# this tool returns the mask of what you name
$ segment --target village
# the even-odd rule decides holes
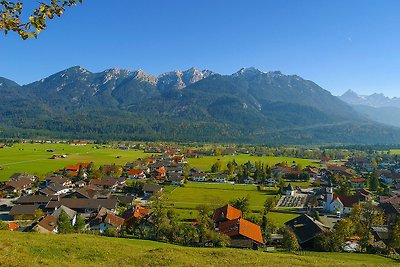
[[[364,252],[395,255],[399,253],[400,231],[400,161],[396,155],[382,154],[378,160],[369,156],[337,159],[322,156],[316,165],[303,166],[290,162],[282,162],[272,166],[265,165],[254,156],[255,161],[239,164],[230,160],[225,168],[218,158],[209,171],[189,166],[188,158],[210,156],[212,152],[197,150],[185,150],[169,145],[142,147],[149,156],[137,159],[120,166],[115,164],[97,166],[92,162],[82,162],[66,166],[41,179],[29,173],[16,173],[6,182],[0,184],[0,229],[6,230],[47,234],[88,233],[118,237],[148,239],[191,246],[224,246],[271,251],[276,249],[297,250]],[[225,203],[216,203],[208,205],[196,205],[196,213],[182,220],[177,204],[168,200],[168,195],[175,189],[202,185],[212,186],[239,185],[267,195],[259,208],[250,207],[248,197],[236,197]],[[292,218],[277,225],[268,219],[271,212],[289,214]],[[225,147],[224,154],[234,155],[247,152]],[[68,155],[53,155],[55,161]],[[83,141],[70,144],[76,146],[86,145]],[[118,149],[129,149],[123,145]]]

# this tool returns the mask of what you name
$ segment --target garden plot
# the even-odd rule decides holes
[[[307,199],[307,194],[297,194],[293,196],[282,196],[279,201],[277,207],[288,208],[302,208],[305,206]]]

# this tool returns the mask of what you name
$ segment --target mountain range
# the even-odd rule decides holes
[[[396,97],[390,98],[382,94],[362,95],[358,95],[355,91],[349,90],[338,98],[351,105],[356,111],[370,119],[377,122],[398,127],[400,127],[400,98]]]
[[[79,66],[70,68],[33,83],[22,86],[5,78],[0,78],[0,135],[7,137],[37,138],[44,137],[86,139],[107,139],[152,141],[159,140],[180,141],[291,144],[358,143],[372,144],[383,143],[400,143],[400,129],[379,123],[355,110],[352,106],[339,99],[313,82],[294,75],[285,75],[278,71],[265,73],[255,68],[244,68],[231,75],[223,75],[207,70],[190,69],[185,71],[172,71],[156,76],[148,74],[141,70],[133,71],[121,69],[111,69],[98,73],[93,73]]]

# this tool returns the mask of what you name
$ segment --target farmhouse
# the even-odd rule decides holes
[[[201,172],[195,172],[197,173],[193,173],[192,176],[192,180],[196,182],[205,182],[206,180],[206,174]]]
[[[65,206],[80,213],[90,213],[94,212],[103,207],[115,212],[117,204],[117,199],[89,199],[79,198],[75,199],[69,198],[63,198],[56,201],[51,201],[46,205],[46,209],[51,210],[55,210],[61,206]]]
[[[142,191],[144,192],[145,197],[149,197],[149,196],[153,195],[153,194],[163,190],[163,187],[161,185],[151,184],[145,184],[143,187]]]
[[[35,205],[16,205],[12,207],[9,213],[9,215],[13,217],[14,220],[33,220],[35,217],[37,208],[39,208]]]
[[[124,224],[126,225],[130,225],[135,222],[149,215],[149,209],[137,205],[133,207],[128,209],[123,213],[122,217],[124,218],[125,222]]]
[[[154,178],[159,179],[164,179],[166,178],[166,174],[167,172],[164,166],[161,167],[155,170],[153,174]]]
[[[258,249],[258,246],[262,245],[264,242],[263,240],[260,226],[253,223],[242,218],[238,218],[233,220],[221,222],[216,230],[230,237],[231,240],[230,245],[231,247],[242,248],[247,248]]]
[[[226,183],[228,178],[228,175],[224,174],[220,174],[219,176],[218,174],[215,180],[215,182],[220,183]]]
[[[92,186],[88,186],[79,189],[64,196],[62,197],[65,198],[74,198],[99,199],[106,199],[110,198],[111,192],[110,190],[99,189],[99,188]]]
[[[113,178],[105,178],[101,179],[94,179],[90,180],[89,185],[95,186],[102,189],[115,190],[118,185],[118,180]]]
[[[96,230],[102,233],[111,228],[116,228],[118,231],[124,224],[125,220],[122,218],[116,215],[111,211],[105,208],[101,208],[98,212],[93,214],[89,220],[90,231],[91,230]]]
[[[183,185],[184,183],[185,177],[182,175],[176,174],[178,175],[176,175],[169,177],[169,181],[171,182],[171,185]]]
[[[317,235],[324,232],[329,231],[329,227],[321,223],[315,219],[305,214],[300,216],[285,223],[285,225],[293,231],[296,236],[299,243],[303,248],[313,248],[315,239]]]
[[[58,219],[62,211],[63,212],[68,216],[66,217],[68,217],[71,224],[71,225],[75,225],[78,213],[75,211],[67,207],[62,205],[54,211],[52,215]]]
[[[19,178],[14,178],[14,179],[7,182],[5,184],[1,189],[0,187],[0,191],[7,191],[10,193],[21,193],[21,192],[29,190],[33,185],[33,181],[31,178],[27,177],[17,177]]]
[[[38,195],[26,195],[28,196],[23,196],[19,198],[16,200],[16,204],[27,205],[35,205],[40,207],[41,206],[46,206],[48,202],[52,200],[56,200],[57,198],[56,196]]]
[[[57,233],[57,218],[51,215],[47,215],[42,218],[32,227],[32,231],[33,231],[44,234],[53,234]]]
[[[51,176],[47,176],[45,180],[46,182],[46,186],[48,186],[51,184],[58,184],[67,187],[69,187],[73,185],[73,183],[71,179],[67,177],[65,177],[61,175],[49,175]]]
[[[261,230],[259,226],[246,220],[242,218],[242,212],[235,208],[230,205],[226,205],[226,206],[219,208],[214,211],[213,218],[214,224],[215,222],[216,231],[228,235],[231,239],[231,245],[232,247],[257,249],[259,245],[263,244],[263,240]]]
[[[232,220],[234,220],[242,217],[242,212],[238,209],[235,208],[228,204],[229,205],[216,209],[213,214],[213,220],[217,227],[221,222]]]
[[[51,184],[46,187],[46,188],[39,190],[39,193],[45,195],[49,196],[52,195],[59,195],[68,193],[70,190],[69,188],[62,185],[61,184],[51,183]]]
[[[131,169],[128,174],[128,178],[131,179],[145,179],[146,177],[142,169]]]

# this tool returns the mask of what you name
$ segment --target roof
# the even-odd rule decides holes
[[[386,202],[388,203],[382,203],[378,205],[383,211],[386,215],[400,215],[400,204],[396,203]]]
[[[366,181],[365,178],[350,178],[350,182],[355,183],[364,183]]]
[[[12,180],[6,183],[7,188],[8,187],[11,187],[17,190],[20,190],[28,187],[32,185],[33,183],[31,179],[24,177],[16,180]]]
[[[229,236],[230,237],[234,237],[240,235],[248,238],[258,243],[263,244],[263,240],[260,226],[257,225],[253,223],[242,218],[238,218],[238,219],[227,221],[221,223],[218,228],[220,232]]]
[[[66,177],[58,175],[53,175],[46,177],[46,181],[49,183],[63,184],[69,181],[70,181],[70,179]]]
[[[45,188],[41,190],[39,191],[47,195],[54,195],[61,191],[68,189],[68,187],[65,187],[60,184],[56,183],[51,183],[50,185]]]
[[[242,211],[239,210],[228,204],[228,205],[225,206],[217,209],[214,211],[213,218],[214,222],[217,222],[225,220],[234,220],[242,217]]]
[[[356,195],[351,195],[353,196],[339,196],[339,198],[345,207],[352,207],[360,202],[360,196]]]
[[[158,169],[157,168],[156,172],[161,174],[165,174],[167,172],[165,168],[163,167],[162,167]]]
[[[161,185],[151,184],[146,184],[144,185],[142,190],[145,192],[152,193],[157,192],[162,190],[162,186]]]
[[[350,208],[357,204],[365,198],[366,197],[361,194],[357,194],[350,196],[339,196],[335,194],[333,194],[333,197],[331,203],[332,203],[336,200],[338,200],[344,207],[348,207]],[[324,199],[325,203],[327,200],[327,194],[325,194]]]
[[[363,189],[360,190],[359,193],[367,196],[368,195],[373,195],[373,193],[368,190],[363,188]]]
[[[104,207],[108,209],[115,209],[115,208],[117,204],[117,200],[115,199],[88,199],[82,198],[78,199],[68,198],[63,198],[58,201],[50,201],[46,206],[46,208],[54,209],[59,207],[61,206],[65,206],[71,209],[98,209],[102,207]]]
[[[182,175],[173,175],[169,177],[169,180],[172,181],[181,181],[185,179],[186,178]]]
[[[400,196],[394,195],[395,196],[385,197],[380,197],[380,203],[389,203],[400,204]]]
[[[126,221],[127,221],[134,218],[137,219],[139,219],[149,214],[149,209],[142,207],[137,205],[137,206],[131,208],[125,211],[123,215],[122,216],[125,220]]]
[[[41,203],[45,203],[49,202],[53,198],[52,196],[40,195],[28,195],[26,196],[22,196],[16,200],[16,203],[19,204],[28,204]]]
[[[87,169],[89,167],[90,163],[78,163],[74,165],[70,165],[66,166],[66,170],[77,171],[81,168],[80,167]]]
[[[39,221],[37,225],[42,227],[50,232],[52,232],[56,229],[57,225],[57,218],[51,215],[47,215]]]
[[[52,215],[58,219],[62,211],[64,211],[66,215],[67,215],[70,220],[73,220],[74,218],[77,214],[77,212],[67,207],[62,205],[58,209],[54,211]]]
[[[117,179],[109,178],[107,179],[100,179],[102,180],[96,179],[92,179],[89,184],[91,185],[102,186],[107,186],[111,187],[116,185],[118,182],[118,180]]]
[[[302,215],[291,220],[285,223],[285,225],[289,227],[295,234],[300,244],[306,243],[307,242],[315,238],[318,234],[329,230],[329,227],[323,224],[311,217],[305,214]]]
[[[122,218],[116,215],[110,213],[106,213],[108,214],[103,218],[103,222],[110,224],[117,227],[120,226],[124,225],[125,220]]]
[[[131,169],[128,174],[129,175],[134,176],[132,175],[137,175],[143,173],[143,170],[141,169]]]
[[[92,219],[90,222],[90,225],[97,225],[103,222],[103,223],[107,223],[116,227],[120,227],[120,226],[124,225],[125,220],[122,218],[114,214],[109,210],[103,207],[98,212]]]
[[[13,216],[18,215],[35,215],[37,207],[36,205],[16,205],[11,208],[9,215]]]
[[[378,226],[374,227],[371,227],[372,230],[375,236],[380,240],[388,240],[390,237],[390,232],[388,227],[386,226]]]
[[[80,189],[74,192],[68,194],[65,198],[66,198],[69,196],[76,194],[78,194],[85,198],[91,199],[102,198],[109,198],[109,197],[111,193],[109,190],[101,190],[94,187],[83,187],[85,188],[80,188]]]

